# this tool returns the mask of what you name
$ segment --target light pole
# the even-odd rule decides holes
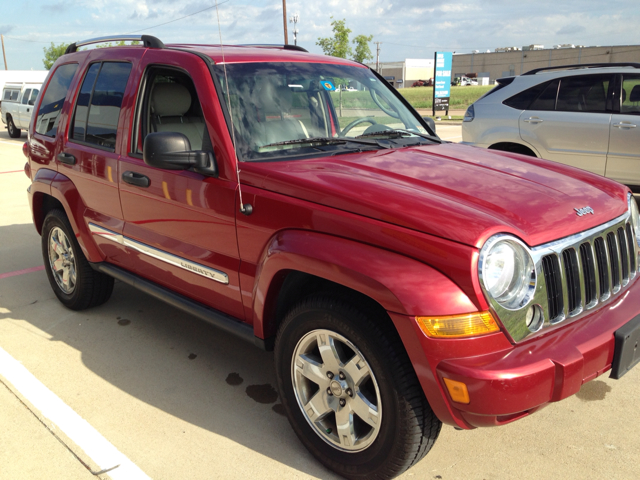
[[[299,31],[297,28],[297,24],[299,21],[299,14],[296,13],[290,17],[290,23],[293,23],[294,27],[293,31],[294,39],[294,44],[297,45],[297,38]]]
[[[287,23],[286,2],[286,0],[283,0],[283,14],[284,34],[284,44],[288,46],[288,40]]]

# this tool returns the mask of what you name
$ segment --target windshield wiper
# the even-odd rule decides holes
[[[401,129],[391,129],[382,131],[366,133],[358,136],[355,138],[378,137],[391,139],[404,137],[415,136],[427,139],[434,142],[438,143],[442,143],[442,140],[437,137],[409,130]]]
[[[260,148],[291,145],[305,144],[318,145],[337,145],[349,143],[354,143],[386,148],[386,146],[382,145],[375,141],[360,140],[356,139],[346,138],[316,137],[312,138],[306,138],[276,142],[258,147]]]

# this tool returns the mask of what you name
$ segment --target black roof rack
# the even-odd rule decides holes
[[[127,41],[141,41],[145,47],[152,48],[165,48],[164,43],[156,37],[148,35],[116,35],[114,36],[109,36],[99,37],[70,44],[66,49],[65,54],[76,52],[78,48],[86,45],[99,43]]]
[[[239,45],[234,45],[232,46],[245,47],[270,48],[276,48],[288,50],[299,51],[309,53],[306,49],[300,46],[287,44],[243,44]]]
[[[640,68],[640,63],[623,62],[621,63],[604,63],[582,64],[563,65],[559,66],[551,67],[546,67],[534,69],[522,74],[523,75],[533,75],[539,72],[549,70],[569,69],[588,68],[618,67],[625,67]]]

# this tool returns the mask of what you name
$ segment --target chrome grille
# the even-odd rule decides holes
[[[551,325],[576,316],[617,294],[637,275],[638,258],[635,237],[631,235],[631,227],[626,218],[619,221],[604,225],[601,230],[595,229],[583,235],[578,235],[575,244],[569,239],[533,249],[543,254],[540,262],[544,278],[546,294],[546,319]]]

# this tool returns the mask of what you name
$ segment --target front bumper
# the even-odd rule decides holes
[[[444,422],[464,428],[499,425],[527,416],[549,403],[561,400],[578,392],[583,384],[610,370],[614,356],[615,345],[614,332],[640,314],[640,282],[637,277],[626,291],[612,300],[601,305],[591,314],[579,320],[537,338],[512,346],[501,333],[473,339],[449,340],[437,340],[426,337],[412,318],[413,332],[418,338],[420,350],[406,337],[409,333],[406,323],[399,329],[428,400],[437,416]],[[465,383],[471,400],[468,404],[455,403],[444,386],[443,377]],[[400,316],[393,316],[397,327],[400,323]],[[408,320],[412,317],[401,317]]]

